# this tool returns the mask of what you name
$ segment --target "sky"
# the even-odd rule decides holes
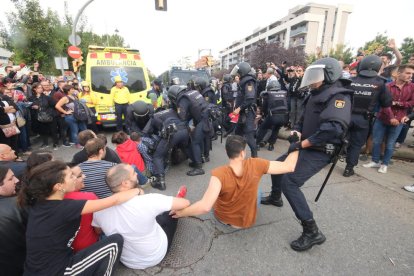
[[[189,56],[192,61],[196,61],[200,50],[200,55],[205,55],[211,52],[215,58],[219,58],[219,51],[229,46],[235,41],[252,34],[254,30],[260,27],[264,27],[288,14],[288,10],[298,5],[304,5],[310,1],[292,0],[288,1],[266,0],[243,1],[239,0],[167,0],[168,12],[155,11],[155,0],[95,0],[84,10],[83,14],[87,19],[87,26],[94,32],[100,34],[108,33],[113,34],[117,28],[120,34],[131,47],[140,50],[142,59],[150,70],[157,75],[167,70],[172,65],[182,58]],[[395,38],[398,47],[405,37],[414,37],[412,19],[414,8],[414,0],[393,0],[392,3],[382,4],[378,1],[344,0],[339,2],[334,0],[317,0],[313,3],[334,5],[347,4],[352,6],[354,12],[349,16],[345,40],[347,46],[354,48],[354,52],[366,42],[374,38],[377,33],[385,33],[391,38]],[[50,8],[64,15],[64,0],[38,0],[44,9]],[[88,0],[69,0],[68,5],[69,13],[75,17],[81,7],[85,4]],[[5,13],[13,11],[14,7],[10,0],[2,0],[0,15],[0,20],[6,24]]]

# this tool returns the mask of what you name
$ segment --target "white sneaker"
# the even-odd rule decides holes
[[[380,168],[381,165],[380,164],[373,161],[370,162],[362,165],[364,166],[362,167],[369,168]]]
[[[404,186],[404,188],[406,191],[413,192],[414,194],[414,185],[410,185],[408,186]]]
[[[379,173],[385,173],[383,174],[387,173],[387,165],[381,165],[379,169],[378,170]]]
[[[395,148],[400,148],[401,146],[401,144],[397,142],[395,144]]]

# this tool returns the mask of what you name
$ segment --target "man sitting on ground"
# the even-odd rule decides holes
[[[98,137],[92,130],[86,129],[88,130],[81,131],[78,135],[78,140],[80,145],[84,147],[88,140]],[[104,148],[106,153],[103,159],[103,160],[114,163],[121,163],[121,161],[119,157],[116,152],[108,147]],[[75,154],[71,162],[72,164],[76,165],[86,161],[88,159],[87,154],[85,148],[83,148],[83,149]],[[104,142],[106,147],[106,137],[104,135],[105,139]],[[104,139],[100,137],[99,137],[99,138]]]
[[[141,190],[140,195],[122,204],[94,213],[92,225],[101,228],[105,235],[110,235],[114,233],[118,233],[122,235],[124,239],[124,245],[120,261],[128,267],[134,269],[145,269],[157,265],[165,256],[174,236],[177,224],[177,219],[173,219],[169,214],[169,210],[179,210],[188,206],[191,203],[186,199],[158,194],[146,194]],[[131,165],[125,164],[120,164],[113,167],[108,171],[106,179],[108,185],[113,193],[124,191],[137,187],[137,174]]]
[[[21,178],[26,168],[26,162],[22,161],[17,161],[17,157],[14,150],[8,145],[6,144],[0,144],[0,166],[8,167],[12,170],[14,174],[17,178]]]
[[[256,220],[258,193],[258,188],[261,177],[265,174],[282,174],[294,171],[298,157],[298,152],[294,152],[289,155],[284,162],[266,160],[261,158],[251,158],[245,159],[246,155],[246,142],[243,137],[236,135],[228,136],[225,147],[229,160],[229,164],[213,170],[209,185],[202,199],[188,207],[179,211],[175,211],[173,217],[176,218],[190,216],[195,216],[208,213],[213,207],[215,217],[221,222],[236,228],[247,228],[253,226]]]

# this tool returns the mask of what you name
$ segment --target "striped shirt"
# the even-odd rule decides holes
[[[82,170],[83,174],[87,177],[84,179],[84,183],[85,187],[80,191],[87,192],[91,192],[95,193],[98,197],[100,199],[108,197],[112,195],[112,193],[109,187],[106,182],[106,174],[109,169],[117,164],[113,163],[103,160],[93,160],[89,161],[86,161],[78,165]]]

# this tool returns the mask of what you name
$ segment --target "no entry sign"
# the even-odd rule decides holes
[[[67,52],[69,56],[75,59],[80,58],[82,54],[81,49],[75,46],[69,46]]]

